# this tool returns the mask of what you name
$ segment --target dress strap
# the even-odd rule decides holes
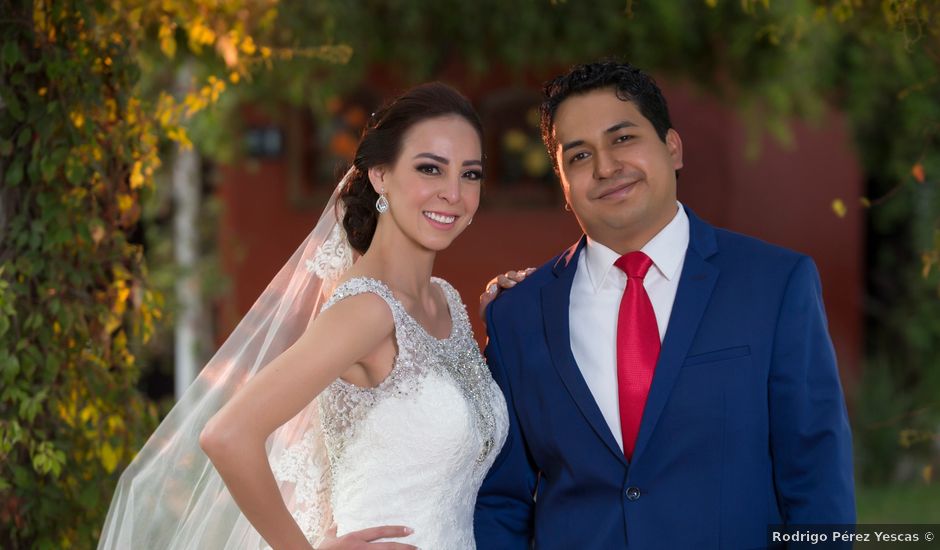
[[[394,296],[388,286],[379,280],[368,277],[354,277],[344,282],[336,288],[321,309],[321,313],[334,305],[343,299],[365,293],[370,293],[375,294],[382,298],[388,305],[391,310],[396,327],[400,326],[403,321],[403,307],[400,303]]]
[[[452,323],[470,326],[469,325],[469,319],[467,311],[458,291],[447,281],[438,277],[432,277],[430,280],[440,286],[444,293],[451,313]]]

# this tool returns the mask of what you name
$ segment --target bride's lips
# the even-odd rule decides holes
[[[602,191],[596,198],[599,200],[607,199],[608,200],[621,198],[629,194],[640,180],[640,179],[618,184]]]
[[[438,229],[447,230],[455,227],[456,221],[460,216],[443,212],[431,211],[422,211],[423,215],[430,225]]]

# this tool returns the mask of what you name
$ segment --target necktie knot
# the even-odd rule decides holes
[[[613,264],[626,273],[628,278],[644,279],[653,262],[646,254],[640,251],[635,251],[626,254],[617,259]]]

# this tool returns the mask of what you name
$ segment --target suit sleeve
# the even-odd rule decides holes
[[[509,425],[508,435],[505,444],[483,482],[477,498],[474,523],[477,548],[491,548],[529,550],[533,532],[534,495],[537,477],[535,468],[527,450],[520,427],[509,379],[500,346],[493,304],[486,311],[488,337],[485,352],[488,365],[507,402]]]
[[[828,332],[818,273],[812,260],[804,256],[798,261],[790,275],[781,305],[774,338],[769,391],[771,449],[777,496],[785,523],[790,524],[855,524],[855,508],[851,434],[834,351]]]

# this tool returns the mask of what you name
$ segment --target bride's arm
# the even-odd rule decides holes
[[[269,544],[276,549],[311,549],[310,545],[284,504],[266,454],[265,443],[271,433],[302,410],[325,388],[394,334],[394,324],[389,308],[380,297],[372,294],[363,294],[344,299],[320,314],[297,341],[247,382],[207,424],[200,436],[200,444],[220,474],[243,513]],[[382,537],[408,535],[404,527],[392,527],[392,535],[383,531]]]

